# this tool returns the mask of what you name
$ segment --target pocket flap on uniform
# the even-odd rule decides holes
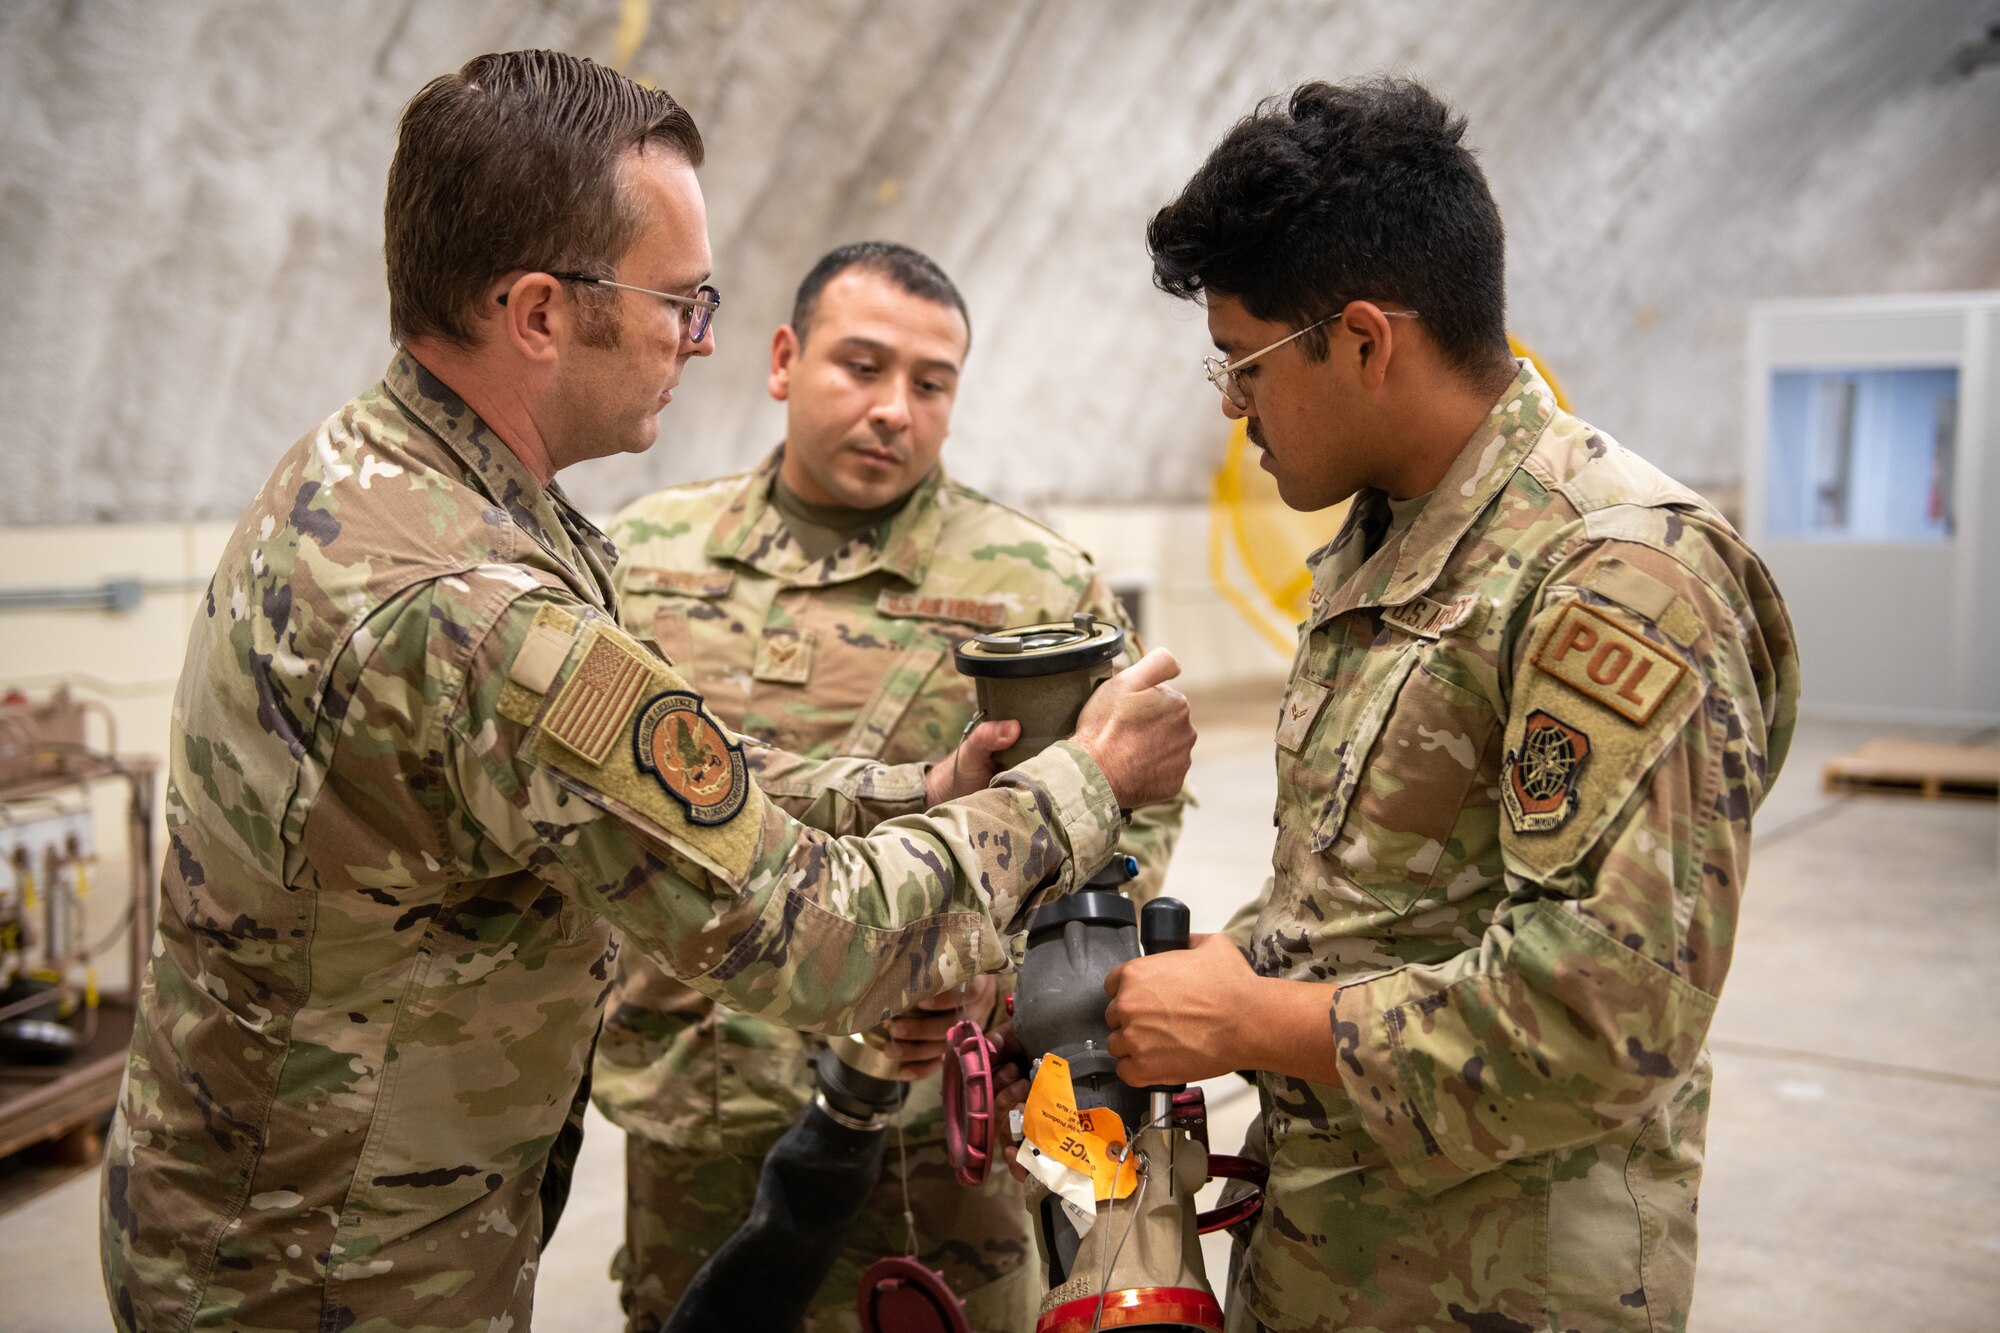
[[[879,759],[913,701],[924,690],[945,654],[944,644],[934,636],[924,634],[898,658],[893,668],[884,674],[874,694],[862,708],[837,750],[840,754]],[[939,738],[955,748],[958,736]]]
[[[1336,699],[1333,706],[1322,711],[1330,716],[1325,724],[1332,747],[1320,746],[1313,753],[1316,762],[1329,754],[1335,762],[1330,787],[1315,825],[1311,849],[1320,853],[1333,845],[1345,820],[1370,752],[1374,748],[1405,680],[1417,664],[1421,640],[1412,638],[1406,648],[1393,654],[1371,653],[1365,660],[1362,676],[1355,681],[1346,699]]]

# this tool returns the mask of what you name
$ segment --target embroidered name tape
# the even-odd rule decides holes
[[[1681,660],[1631,633],[1595,609],[1577,602],[1566,606],[1553,632],[1543,641],[1534,658],[1535,667],[1637,725],[1646,723],[1688,668]]]
[[[727,595],[733,586],[734,570],[682,570],[652,567],[630,569],[625,576],[626,587],[630,592],[672,594],[708,598],[719,598]]]
[[[993,629],[1005,627],[1013,617],[1008,604],[1002,601],[972,598],[921,595],[906,593],[884,593],[878,599],[876,606],[879,613],[887,616],[952,621]]]
[[[1386,623],[1418,636],[1435,639],[1463,625],[1471,618],[1479,603],[1477,596],[1468,594],[1440,603],[1420,596],[1406,604],[1384,609],[1383,618]]]

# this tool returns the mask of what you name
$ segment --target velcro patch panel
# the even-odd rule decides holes
[[[623,577],[626,590],[633,593],[671,594],[713,599],[727,596],[733,586],[735,571],[726,569],[683,570],[654,567],[637,567],[626,570]]]
[[[753,664],[753,677],[759,681],[787,684],[807,684],[810,679],[815,645],[811,631],[800,627],[765,628],[758,645]]]

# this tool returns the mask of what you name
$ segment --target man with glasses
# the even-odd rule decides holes
[[[1767,571],[1713,506],[1556,405],[1547,383],[1507,351],[1502,221],[1456,117],[1419,84],[1305,85],[1236,125],[1147,233],[1159,286],[1206,303],[1224,415],[1243,419],[1288,505],[1311,512],[1354,496],[1347,524],[1312,560],[1313,586],[1276,732],[1279,791],[1272,881],[1241,925],[1244,951],[1224,935],[1123,967],[1108,980],[1120,1077],[1144,1086],[1254,1069],[1263,1102],[1249,1149],[1271,1165],[1264,1208],[1233,1266],[1230,1329],[1657,1329],[1687,1327],[1710,1066],[1704,1040],[1730,957],[1754,811],[1776,775],[1791,737],[1799,678],[1791,626]]]
[[[752,472],[658,491],[627,508],[609,529],[624,555],[618,574],[621,617],[630,633],[653,641],[728,727],[800,755],[925,762],[944,758],[975,716],[971,682],[955,672],[950,649],[963,638],[1009,625],[1065,620],[1080,611],[1131,628],[1087,556],[1044,526],[950,479],[939,461],[972,334],[963,296],[933,260],[901,244],[864,241],[827,253],[800,283],[790,321],[772,336],[768,391],[785,405],[784,441]],[[627,1131],[627,1241],[615,1267],[632,1333],[661,1328],[702,1263],[749,1214],[764,1157],[812,1099],[814,1036],[737,1012],[686,990],[641,957],[625,956],[600,1043],[594,1088],[599,1106]],[[857,1278],[874,1259],[909,1251],[945,1274],[978,1329],[1028,1328],[1042,1296],[1019,1188],[997,1175],[976,1192],[957,1185],[945,1157],[937,1080],[945,1030],[964,1012],[994,1021],[993,979],[983,977],[968,997],[940,996],[892,1023],[893,1051],[914,1085],[876,1191],[804,1322],[806,1331],[852,1327]],[[1120,848],[1138,858],[1142,875],[1126,890],[1142,900],[1156,892],[1181,814],[1178,799],[1139,810]],[[913,1222],[904,1223],[905,1173]]]
[[[769,757],[718,724],[689,684],[614,621],[614,548],[563,497],[555,472],[592,456],[647,448],[688,360],[714,347],[698,131],[668,95],[566,54],[525,52],[481,57],[424,87],[405,110],[389,178],[385,242],[396,353],[385,377],[284,454],[227,545],[194,626],[174,712],[162,910],[102,1184],[101,1256],[120,1329],[527,1329],[537,1257],[562,1200],[551,1164],[573,1137],[619,938],[702,990],[787,1024],[859,1029],[1008,961],[1004,941],[1043,894],[1064,892],[1106,860],[1124,826],[1118,809],[1174,795],[1193,738],[1164,653],[1142,661],[1101,691],[1067,742],[953,805],[917,812],[977,780],[1003,735],[985,735],[935,771]],[[816,817],[842,830],[907,815],[873,836],[835,838],[795,823],[752,778],[817,800]]]

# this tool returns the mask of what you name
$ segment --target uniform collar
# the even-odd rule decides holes
[[[771,501],[771,491],[783,454],[782,444],[750,473],[712,528],[704,551],[709,559],[734,561],[782,579],[792,586],[823,586],[845,582],[879,571],[896,575],[913,586],[921,583],[936,551],[949,493],[942,463],[934,467],[917,486],[908,503],[886,523],[860,532],[823,561],[806,562],[784,526],[783,517]]]
[[[1415,519],[1371,555],[1366,552],[1371,535],[1387,527],[1389,514],[1386,497],[1371,488],[1358,493],[1343,528],[1333,541],[1307,558],[1315,576],[1309,599],[1309,628],[1361,606],[1400,606],[1426,594],[1434,586],[1451,554],[1518,467],[1557,411],[1553,392],[1529,364],[1521,361],[1517,374],[1460,452]]]
[[[398,350],[384,376],[383,387],[404,410],[434,436],[465,469],[465,478],[563,566],[580,576],[579,591],[603,610],[613,605],[611,574],[618,552],[605,534],[579,512],[554,482],[544,487],[511,449],[460,396],[406,350]]]

